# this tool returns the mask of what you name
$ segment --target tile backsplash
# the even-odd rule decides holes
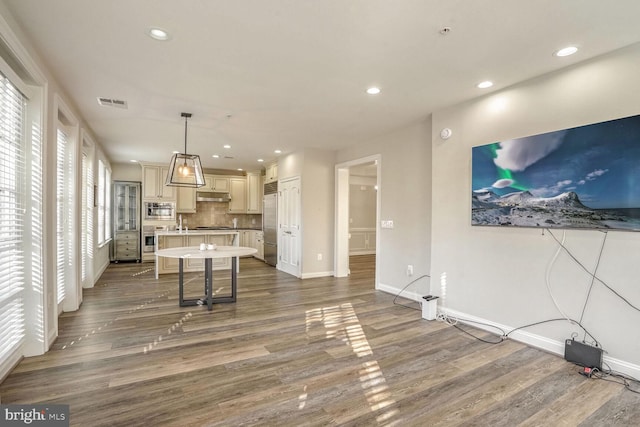
[[[183,221],[183,225],[192,228],[199,226],[232,226],[232,222],[233,218],[238,218],[238,228],[262,228],[262,215],[258,214],[232,214],[228,213],[228,202],[202,202],[198,201],[196,204],[196,213],[188,214],[182,214]]]

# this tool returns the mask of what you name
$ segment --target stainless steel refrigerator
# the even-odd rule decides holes
[[[273,182],[264,184],[263,209],[263,215],[264,253],[264,260],[268,265],[276,266],[278,253],[277,248],[277,182]]]
[[[141,226],[140,222],[141,218],[141,185],[139,182],[119,181],[114,181],[113,188],[113,224],[114,236],[112,258],[115,262],[124,261],[141,261],[141,243],[140,238]]]

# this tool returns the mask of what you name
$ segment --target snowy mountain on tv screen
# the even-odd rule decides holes
[[[488,225],[561,228],[591,228],[595,229],[610,228],[615,224],[615,228],[636,228],[637,224],[630,224],[625,216],[612,212],[591,209],[583,204],[575,192],[566,192],[553,197],[536,197],[527,191],[515,192],[500,196],[489,190],[481,190],[472,192],[472,225]]]

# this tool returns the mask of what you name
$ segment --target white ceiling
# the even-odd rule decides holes
[[[168,163],[172,150],[184,150],[183,111],[194,113],[189,122],[188,152],[201,155],[204,168],[257,169],[256,159],[274,160],[277,147],[285,153],[308,147],[336,150],[425,119],[431,112],[576,63],[640,41],[640,0],[563,0],[74,0],[3,0],[114,163],[132,159]],[[152,25],[168,30],[172,38],[166,42],[153,41],[145,32]],[[99,107],[97,96],[127,100],[129,109]],[[557,58],[552,55],[558,48],[573,44],[581,50],[571,57]],[[474,86],[485,79],[493,80],[496,86],[483,91]],[[381,87],[382,93],[374,97],[364,92],[372,84]],[[212,159],[214,153],[235,157],[231,159]],[[446,36],[439,33],[446,25],[452,29]]]

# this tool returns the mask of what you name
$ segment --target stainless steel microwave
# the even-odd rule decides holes
[[[175,203],[169,202],[144,202],[144,218],[147,220],[171,220],[175,221]]]

